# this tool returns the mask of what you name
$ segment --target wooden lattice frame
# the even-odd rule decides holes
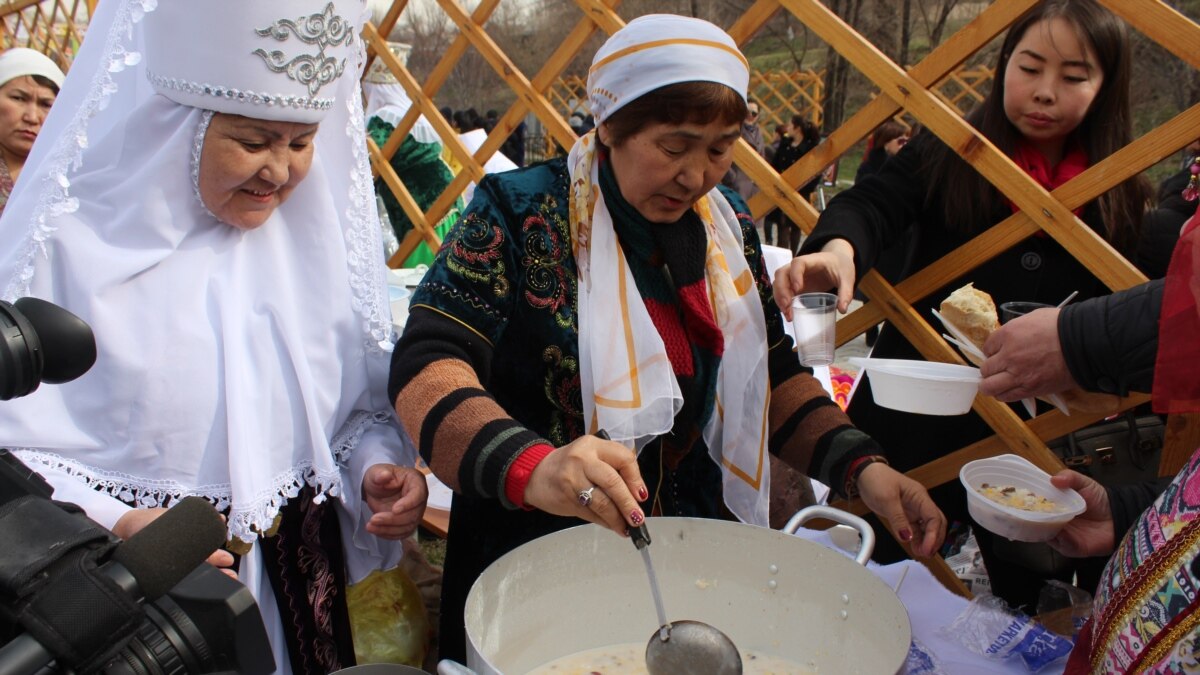
[[[788,11],[880,88],[881,93],[830,134],[824,142],[780,175],[743,140],[735,148],[735,161],[762,189],[749,203],[753,214],[760,217],[777,206],[806,232],[810,232],[819,214],[796,190],[874,130],[883,121],[899,114],[919,122],[956,150],[1021,210],[894,287],[872,270],[859,285],[870,301],[837,324],[839,346],[884,320],[892,322],[929,360],[963,362],[912,304],[1040,230],[1056,240],[1112,290],[1122,289],[1146,281],[1144,276],[1092,230],[1077,220],[1072,211],[1116,184],[1158,162],[1193,139],[1200,124],[1200,104],[1191,107],[1049,194],[962,119],[958,109],[990,73],[955,74],[965,61],[1036,4],[1036,0],[999,0],[909,69],[901,68],[817,0],[756,0],[727,31],[743,46],[778,10]],[[532,80],[519,70],[482,29],[500,0],[484,0],[470,16],[453,0],[437,0],[461,33],[422,86],[400,66],[373,25],[364,30],[372,54],[384,59],[415,103],[382,150],[371,146],[375,168],[397,192],[403,207],[416,226],[392,261],[404,260],[422,237],[435,246],[440,244],[428,223],[438,223],[468,180],[478,180],[486,161],[529,111],[536,115],[556,143],[569,148],[575,140],[550,89],[596,30],[611,34],[625,23],[614,11],[621,0],[576,0],[583,16]],[[1015,451],[1052,473],[1063,466],[1045,442],[1097,421],[1101,415],[1045,413],[1025,423],[1007,406],[989,397],[979,396],[973,409],[998,433],[908,473],[930,488],[954,479],[967,460]],[[468,45],[475,48],[518,96],[474,157],[469,156],[431,101]],[[386,163],[420,112],[432,122],[464,169],[427,213],[421,213]],[[1099,0],[1117,15],[1193,68],[1200,67],[1200,27],[1159,0]],[[1163,473],[1174,473],[1200,440],[1194,418],[1175,416],[1168,422],[1168,436],[1185,440],[1164,451]],[[940,558],[927,562],[944,584],[962,593],[966,590]],[[387,35],[407,1],[398,0],[380,26]],[[1147,397],[1138,394],[1122,401],[1123,410],[1142,403]],[[953,75],[958,94],[942,92],[945,81]],[[861,502],[847,506],[863,513]]]
[[[29,47],[45,53],[65,71],[68,69],[83,38],[83,30],[94,10],[95,0],[13,0],[0,4],[0,50],[16,47]]]

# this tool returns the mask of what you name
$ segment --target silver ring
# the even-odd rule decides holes
[[[592,494],[595,489],[595,485],[579,492],[577,498],[580,505],[585,508],[589,507],[592,500]]]

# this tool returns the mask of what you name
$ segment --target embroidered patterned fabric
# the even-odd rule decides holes
[[[1067,669],[1068,673],[1100,672],[1105,673],[1137,672],[1170,673],[1194,672],[1200,662],[1200,615],[1196,612],[1200,597],[1200,522],[1200,454],[1198,450],[1166,490],[1130,529],[1109,561],[1095,595],[1092,620],[1083,628]]]
[[[363,10],[354,0],[331,0],[318,9],[317,3],[248,4],[234,0],[207,0],[203,2],[162,2],[146,15],[146,78],[158,93],[182,105],[264,119],[309,123],[321,121],[335,104],[336,82],[348,68],[356,69],[353,53],[356,22]],[[234,17],[251,32],[241,35],[242,42],[235,44],[221,37],[228,34],[230,17]],[[172,29],[184,25],[188,30]]]
[[[832,388],[832,398],[844,412],[849,404],[850,394],[856,379],[855,374],[843,370],[834,366],[830,366],[830,376]]]

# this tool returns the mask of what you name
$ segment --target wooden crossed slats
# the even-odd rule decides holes
[[[45,53],[66,72],[83,38],[83,28],[94,10],[95,0],[11,0],[0,3],[0,50],[16,47],[28,47]]]
[[[879,87],[880,94],[854,113],[816,148],[779,175],[742,140],[735,146],[735,161],[762,190],[748,202],[756,218],[777,207],[807,233],[819,214],[796,190],[865,138],[882,122],[899,114],[917,121],[952,146],[1021,210],[895,286],[870,271],[859,285],[870,301],[837,324],[837,344],[843,344],[883,320],[891,321],[930,360],[962,361],[912,305],[1039,230],[1054,238],[1113,290],[1143,282],[1142,274],[1072,215],[1072,210],[1194,140],[1200,127],[1200,104],[1191,107],[1049,194],[963,121],[955,105],[963,97],[978,97],[974,86],[987,70],[959,71],[969,57],[1004,31],[1037,0],[998,0],[909,69],[900,68],[817,0],[755,0],[727,30],[744,47],[779,11],[788,11]],[[395,0],[379,26],[364,29],[369,59],[381,58],[414,103],[382,148],[368,142],[373,167],[415,225],[388,264],[398,265],[423,241],[436,249],[441,242],[433,227],[447,214],[468,183],[484,176],[483,164],[531,111],[559,145],[570,148],[576,137],[561,115],[567,99],[554,91],[567,67],[598,30],[609,35],[625,24],[616,12],[621,0],[575,0],[581,16],[551,56],[531,78],[520,71],[483,29],[502,0],[482,0],[470,14],[453,0],[436,0],[460,33],[421,84],[389,52],[384,40],[411,3]],[[1044,442],[1096,421],[1096,414],[1048,412],[1026,423],[997,401],[979,396],[974,408],[998,433],[908,473],[930,488],[953,479],[964,462],[1009,451],[1019,452],[1049,471],[1061,466]],[[517,95],[479,151],[470,154],[432,102],[468,49],[474,49]],[[0,3],[0,47],[30,46],[53,55],[66,67],[81,36],[78,26],[95,8],[96,0],[10,0]],[[463,170],[424,213],[388,163],[421,114],[425,115]],[[1200,69],[1200,26],[1159,0],[1099,0],[1109,9],[1191,67]],[[1160,474],[1172,475],[1200,444],[1200,417],[1174,414],[1169,420]],[[927,562],[948,586],[965,592],[941,559]],[[955,77],[959,87],[952,95],[942,94],[938,86]],[[1124,409],[1147,400],[1139,394],[1121,402]],[[847,506],[861,513],[865,508],[856,501]]]
[[[911,305],[1038,231],[1048,233],[1112,290],[1144,282],[1144,277],[1099,236],[1077,220],[1071,212],[1119,182],[1151,166],[1195,138],[1200,127],[1200,104],[1187,110],[1049,194],[964,121],[955,105],[957,97],[976,96],[973,79],[962,79],[959,91],[947,97],[937,87],[955,75],[964,62],[1036,4],[1036,0],[1001,0],[992,4],[915,65],[903,70],[817,0],[755,0],[727,30],[743,47],[779,11],[788,11],[874,83],[881,93],[862,107],[813,150],[779,175],[742,140],[735,145],[734,160],[762,190],[748,202],[756,218],[777,207],[807,233],[814,227],[818,212],[795,191],[871,133],[880,123],[901,113],[919,122],[962,155],[1021,210],[894,287],[873,271],[859,285],[870,301],[838,323],[837,343],[843,344],[883,320],[891,321],[928,359],[961,363],[961,358]],[[439,243],[429,224],[439,222],[468,182],[482,175],[481,163],[493,154],[529,111],[536,115],[556,143],[569,148],[576,138],[560,113],[566,100],[551,90],[568,65],[598,29],[610,34],[625,23],[614,11],[620,0],[575,0],[583,16],[532,79],[521,73],[482,28],[500,0],[484,0],[470,16],[453,0],[437,0],[440,7],[459,29],[459,36],[422,86],[389,57],[378,31],[365,31],[372,52],[387,62],[415,104],[384,148],[371,148],[374,167],[397,192],[403,208],[417,226],[391,263],[404,259],[421,238],[436,247]],[[929,488],[954,479],[965,461],[1007,452],[1018,452],[1050,472],[1062,467],[1045,442],[1096,421],[1099,417],[1077,412],[1068,417],[1055,410],[1024,423],[1005,405],[987,397],[978,397],[973,408],[998,433],[909,472]],[[474,48],[518,96],[473,158],[451,140],[431,101],[467,48]],[[464,169],[424,215],[389,174],[387,161],[420,112],[428,115]],[[1188,64],[1200,68],[1200,27],[1157,0],[1101,0],[1104,5]],[[1168,424],[1169,447],[1161,471],[1172,474],[1200,442],[1200,428],[1191,417],[1174,416]],[[966,592],[939,558],[927,563],[949,587]],[[1138,394],[1122,401],[1123,410],[1148,400]],[[394,22],[404,7],[400,0],[387,15]],[[987,69],[978,69],[970,78],[988,77]],[[854,502],[847,507],[862,513],[862,503]]]

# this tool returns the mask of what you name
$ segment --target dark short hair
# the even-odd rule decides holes
[[[0,84],[0,86],[3,86],[14,80],[24,77],[29,77],[39,86],[48,88],[57,96],[60,90],[58,85],[52,80],[42,75],[30,74],[26,74],[22,75],[18,75],[11,78],[7,81]]]
[[[58,85],[53,80],[41,75],[30,75],[38,85],[48,88],[57,96],[60,90]]]
[[[686,123],[703,124],[719,121],[729,124],[740,124],[747,115],[748,105],[740,94],[725,84],[703,81],[695,81],[672,84],[656,89],[641,96],[614,112],[604,123],[608,129],[609,143],[617,147],[626,139],[652,124],[682,124]]]

